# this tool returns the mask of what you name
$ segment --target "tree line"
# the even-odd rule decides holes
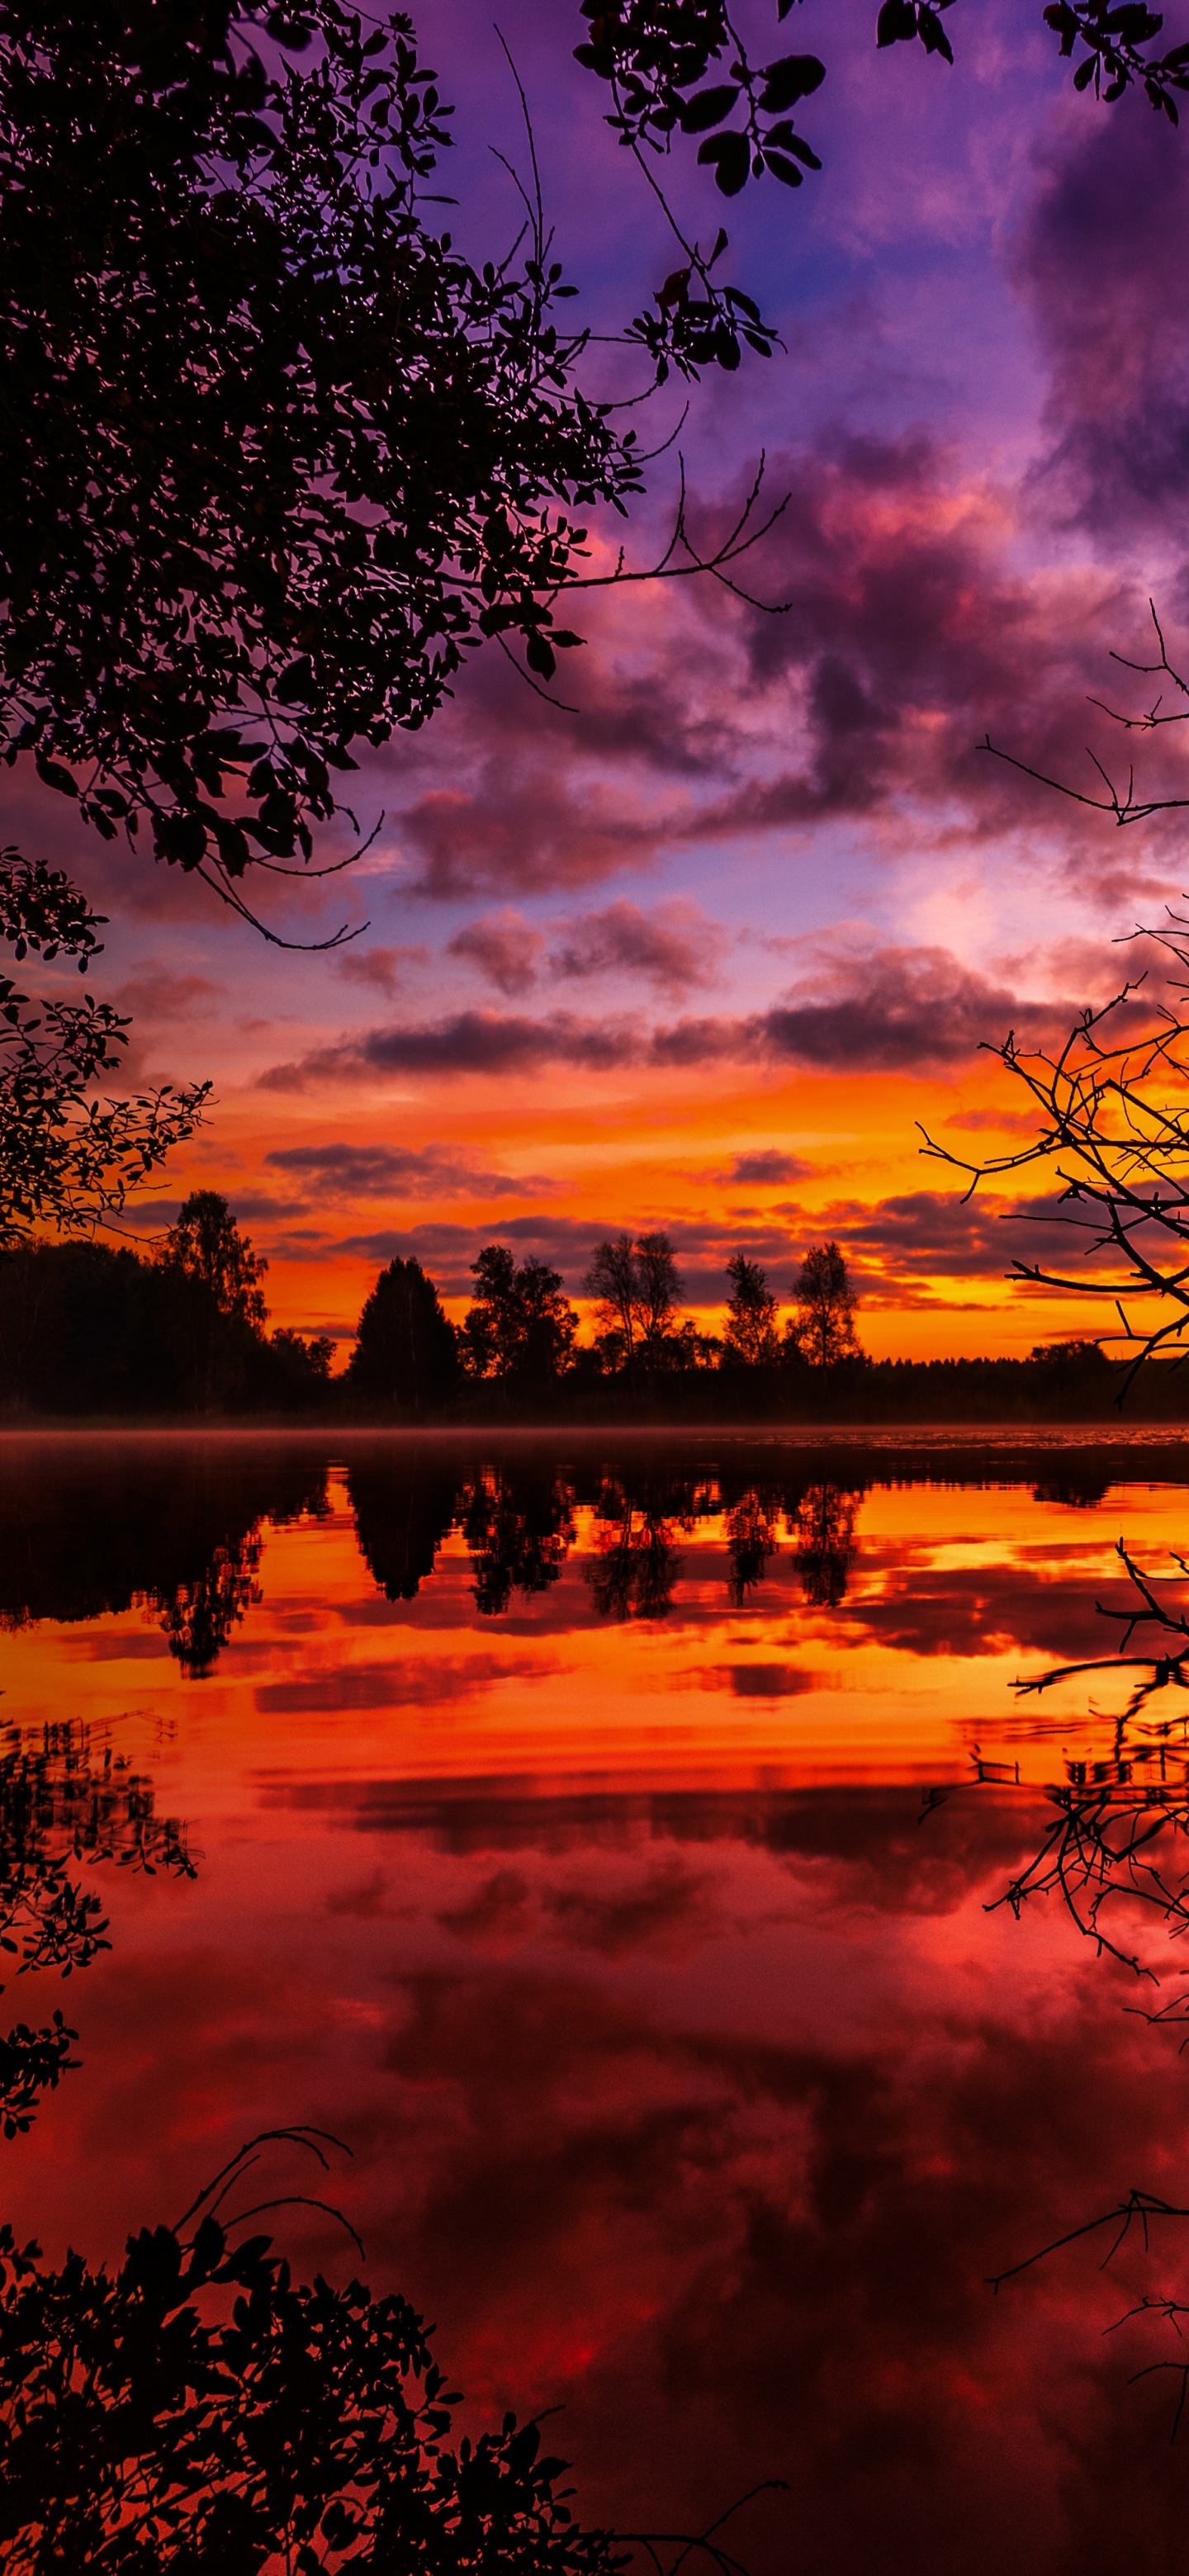
[[[425,1416],[446,1406],[470,1384],[497,1383],[531,1397],[565,1382],[576,1388],[611,1380],[626,1387],[680,1375],[833,1366],[860,1356],[854,1317],[858,1301],[840,1248],[833,1242],[809,1248],[796,1275],[793,1311],[778,1332],[779,1300],[762,1265],[737,1252],[726,1264],[726,1317],[722,1336],[706,1332],[681,1311],[684,1290],[669,1234],[656,1231],[605,1239],[597,1247],[582,1285],[593,1306],[593,1340],[579,1343],[579,1317],[559,1271],[533,1254],[520,1262],[507,1245],[486,1245],[473,1263],[474,1299],[459,1328],[446,1316],[437,1287],[415,1258],[395,1259],[382,1270],[364,1305],[344,1383],[351,1394],[385,1409]]]
[[[873,1360],[859,1345],[856,1291],[838,1243],[811,1244],[798,1265],[785,1312],[762,1264],[739,1251],[726,1263],[723,1331],[705,1332],[683,1307],[683,1287],[671,1239],[661,1231],[607,1238],[596,1246],[582,1284],[591,1312],[588,1338],[557,1268],[498,1243],[484,1245],[472,1266],[473,1297],[460,1323],[447,1316],[437,1284],[414,1256],[393,1259],[378,1274],[364,1302],[347,1369],[332,1376],[333,1339],[270,1326],[264,1288],[268,1268],[217,1191],[193,1192],[159,1247],[147,1254],[94,1242],[34,1243],[0,1258],[0,1417],[298,1418],[409,1423],[557,1419],[950,1421],[1111,1418],[1120,1393],[1121,1372],[1092,1341],[1039,1344],[1027,1359]],[[1151,1361],[1129,1409],[1152,1419],[1183,1419],[1189,1392],[1171,1366]]]
[[[11,1413],[217,1415],[260,1412],[298,1414],[320,1408],[328,1391],[333,1343],[328,1337],[306,1338],[283,1327],[270,1330],[262,1284],[268,1267],[237,1225],[223,1196],[202,1189],[187,1198],[159,1250],[151,1257],[92,1241],[31,1244],[0,1259],[0,1406]]]
[[[263,1283],[267,1269],[219,1193],[201,1189],[186,1200],[159,1250],[150,1256],[93,1242],[26,1245],[0,1262],[0,1402],[9,1412],[242,1414],[322,1412],[330,1402],[388,1418],[436,1419],[484,1388],[525,1404],[603,1384],[635,1388],[680,1376],[830,1367],[858,1355],[855,1293],[837,1244],[811,1247],[801,1264],[782,1338],[778,1328],[779,1303],[762,1265],[738,1253],[726,1264],[728,1295],[723,1335],[704,1332],[682,1308],[683,1288],[670,1238],[662,1232],[618,1236],[598,1244],[584,1283],[594,1311],[594,1340],[579,1342],[579,1318],[560,1272],[533,1254],[521,1261],[506,1244],[484,1245],[472,1267],[474,1297],[460,1325],[447,1317],[437,1285],[415,1258],[394,1259],[379,1274],[364,1303],[347,1371],[331,1379],[332,1339],[270,1327]]]

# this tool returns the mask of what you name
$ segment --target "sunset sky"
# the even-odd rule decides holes
[[[975,751],[983,735],[1082,786],[1094,783],[1086,746],[1125,773],[1127,742],[1086,699],[1142,704],[1145,683],[1111,671],[1109,648],[1143,657],[1149,592],[1189,661],[1189,592],[1182,527],[1189,412],[1189,141],[1133,98],[1110,110],[1076,96],[1034,0],[953,9],[954,69],[910,46],[876,54],[872,0],[807,0],[778,36],[769,0],[750,0],[754,52],[818,48],[829,78],[798,118],[825,165],[796,195],[766,180],[727,208],[685,148],[671,167],[673,198],[707,243],[725,215],[731,275],[760,295],[788,350],[694,389],[680,437],[701,537],[725,527],[766,451],[765,495],[786,507],[748,566],[765,614],[705,578],[599,594],[574,614],[586,647],[564,657],[554,710],[491,648],[432,727],[366,759],[351,787],[369,853],[355,870],[273,904],[269,919],[295,940],[368,924],[336,957],[280,953],[140,853],[99,849],[56,796],[10,791],[7,832],[68,867],[113,919],[95,989],[135,1015],[138,1076],[213,1077],[218,1101],[204,1134],[136,1224],[158,1232],[192,1185],[219,1187],[269,1263],[273,1320],[348,1337],[378,1263],[413,1251],[452,1300],[465,1300],[476,1248],[494,1238],[557,1261],[573,1293],[608,1230],[668,1227],[693,1307],[714,1312],[731,1251],[759,1256],[784,1298],[807,1243],[836,1235],[861,1287],[861,1338],[874,1355],[1014,1351],[1099,1323],[1096,1312],[1010,1289],[1002,1275],[1017,1250],[1052,1258],[1059,1235],[1001,1225],[1007,1189],[963,1209],[957,1183],[919,1155],[918,1120],[962,1154],[1010,1147],[1025,1103],[978,1042],[1058,1031],[1122,979],[1117,937],[1158,918],[1187,882],[1178,817],[1120,832]],[[500,19],[529,98],[556,249],[594,332],[616,331],[675,264],[659,213],[603,122],[603,90],[571,61],[577,9],[513,0]],[[438,0],[418,20],[459,132],[440,183],[458,195],[454,234],[479,259],[505,247],[517,224],[512,188],[489,147],[524,158],[515,91],[485,5]],[[676,447],[658,458],[626,539],[634,566],[664,543],[676,494]],[[1185,792],[1179,734],[1139,748],[1145,783]],[[638,379],[618,352],[593,351],[587,383],[631,392]],[[648,448],[678,429],[680,391],[637,415]],[[598,566],[620,533],[595,524]],[[319,855],[350,848],[346,824]]]

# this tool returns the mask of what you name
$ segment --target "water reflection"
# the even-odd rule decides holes
[[[99,1753],[85,1728],[60,1724],[45,1729],[34,1744],[9,1729],[0,1759],[0,1950],[18,1963],[17,1975],[53,1971],[64,1981],[111,1947],[101,1896],[72,1877],[72,1865],[105,1861],[154,1877],[158,1870],[192,1879],[197,1875],[185,1832],[176,1818],[157,1816],[152,1782],[107,1745]],[[77,2063],[68,2050],[79,2035],[57,2010],[50,2025],[34,2028],[22,2022],[0,2040],[0,2121],[9,2140],[29,2129],[41,2095]]]
[[[503,1466],[484,1468],[461,1482],[459,1500],[463,1528],[473,1567],[475,1607],[483,1618],[499,1617],[508,1609],[514,1591],[530,1599],[556,1584],[574,1541],[573,1492],[568,1479],[550,1464],[534,1461],[516,1471]]]
[[[226,1640],[259,1595],[256,1579],[263,1519],[276,1526],[327,1513],[326,1458],[311,1462],[283,1452],[259,1457],[184,1439],[168,1443],[104,1441],[13,1444],[9,1473],[0,1480],[0,1630],[13,1631],[38,1620],[83,1621],[142,1603],[159,1614],[170,1652],[193,1679],[210,1673]]]
[[[682,1562],[676,1543],[672,1493],[657,1489],[646,1477],[638,1482],[621,1476],[606,1478],[598,1499],[597,1557],[589,1572],[590,1595],[599,1617],[620,1622],[630,1619],[658,1620],[668,1617]],[[688,1531],[693,1525],[693,1496],[691,1492],[680,1524]]]
[[[860,1496],[831,1484],[812,1485],[798,1505],[796,1517],[797,1559],[806,1601],[813,1607],[837,1607],[846,1596],[848,1577],[855,1550],[855,1526]]]
[[[362,1558],[378,1588],[390,1602],[415,1600],[421,1585],[432,1575],[441,1545],[455,1524],[458,1482],[447,1460],[432,1451],[413,1458],[368,1454],[352,1457],[347,1465],[346,1488]]]
[[[348,2199],[375,2288],[399,2287],[429,2312],[477,2410],[562,2405],[583,2518],[690,2529],[758,2478],[793,2479],[792,2520],[765,2506],[739,2547],[758,2575],[840,2576],[876,2560],[895,2576],[1084,2576],[1087,2563],[1162,2576],[1181,2548],[1182,2498],[1166,2474],[1167,2408],[1133,2417],[1113,2341],[1118,2292],[1079,2266],[996,2304],[984,2280],[1074,2215],[1178,2169],[1182,2074],[1153,2084],[1153,2034],[1123,2003],[1163,2007],[1122,1958],[1154,1964],[1176,1916],[1140,1940],[1122,1881],[1155,1865],[1175,1897],[1186,1799],[1172,1683],[1132,1706],[1138,1675],[1065,1676],[1015,1702],[1009,1685],[1100,1654],[1119,1527],[1151,1565],[1182,1539],[1187,1473],[1180,1452],[1005,1454],[612,1439],[580,1443],[386,1441],[146,1457],[56,1464],[9,1477],[2,1510],[23,1549],[4,1682],[22,1741],[64,1702],[137,1778],[154,1780],[153,1812],[189,1817],[209,1861],[197,1882],[114,1869],[103,1885],[113,1950],[70,1994],[84,2065],[54,2100],[41,2165],[14,2149],[7,2207],[19,2234],[117,2256],[126,2227],[174,2207],[254,2129],[298,2118],[349,2136],[357,2154]],[[1110,1845],[1121,1890],[1097,1909],[1121,1956],[1071,1936],[1065,1888]],[[296,2262],[343,2278],[335,2235],[301,2211],[285,2224]],[[97,1556],[90,1526],[127,1496],[122,1550]],[[922,1790],[953,1793],[922,1823]]]

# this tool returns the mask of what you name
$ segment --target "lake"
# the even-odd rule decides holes
[[[336,2201],[364,2238],[371,2287],[399,2286],[429,2316],[470,2418],[562,2407],[549,2438],[572,2462],[581,2513],[632,2529],[694,2529],[764,2479],[788,2481],[740,2515],[733,2544],[753,2573],[1058,2576],[1161,2575],[1180,2562],[1189,2432],[1170,2447],[1177,2375],[1130,2376],[1178,2353],[1174,2328],[1124,2311],[1189,2284],[1189,2233],[1077,2244],[992,2294],[986,2280],[1137,2188],[1184,2203],[1189,2067],[1175,2013],[1189,1972],[1146,1867],[1178,1875],[1176,1815],[1185,1811],[1185,1693],[1176,1670],[1080,1672],[1023,1697],[1013,1685],[1111,1654],[1120,1631],[1094,1608],[1129,1597],[1115,1541],[1163,1579],[1189,1535],[1189,1451],[1165,1432],[744,1435],[7,1435],[0,1442],[0,1593],[6,1762],[33,1756],[45,1832],[77,1837],[80,1878],[102,1896],[112,1947],[72,1981],[9,1979],[9,2022],[66,2005],[83,2059],[5,2156],[4,2216],[47,2248],[118,2256],[128,2228],[176,2215],[246,2136],[306,2121],[346,2142],[328,2181],[266,2158],[259,2190]],[[1088,1939],[1085,1821],[1143,1816],[1161,1830]],[[300,2262],[346,2279],[358,2260],[331,2217],[297,2206],[269,2220]],[[1065,1890],[999,1903],[1046,1838],[1074,1830]]]

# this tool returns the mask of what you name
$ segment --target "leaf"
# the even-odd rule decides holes
[[[826,79],[825,67],[818,58],[811,55],[792,55],[771,64],[764,69],[765,90],[761,93],[760,105],[763,110],[778,114],[793,106],[799,100],[814,93]]]
[[[747,136],[736,131],[723,135],[712,137],[701,145],[697,156],[699,164],[715,166],[716,183],[721,192],[729,196],[739,193],[747,181],[750,168],[750,149]]]
[[[709,88],[698,93],[681,106],[679,120],[683,131],[688,134],[700,133],[722,122],[731,112],[740,93],[736,85],[730,84]]]
[[[918,33],[927,53],[939,55],[952,65],[954,59],[951,47],[935,10],[927,4],[927,0],[919,0],[918,13]]]
[[[300,701],[308,701],[313,685],[312,661],[306,656],[290,664],[282,673],[276,684],[275,696],[282,704],[291,704]]]
[[[779,153],[766,151],[764,156],[766,166],[778,180],[789,186],[798,187],[803,184],[803,173],[796,163],[785,158]]]
[[[78,791],[77,785],[69,770],[40,753],[35,753],[35,764],[38,776],[48,786],[72,797],[77,797]]]
[[[526,646],[526,660],[530,669],[546,680],[550,680],[554,677],[556,669],[555,657],[548,642],[536,629],[528,635]]]
[[[794,132],[791,125],[783,124],[769,130],[764,139],[764,149],[766,154],[773,150],[791,153],[807,167],[817,171],[823,167],[820,159],[803,139]]]
[[[914,40],[917,31],[916,12],[911,0],[883,0],[877,20],[877,47],[883,49],[896,42]]]

